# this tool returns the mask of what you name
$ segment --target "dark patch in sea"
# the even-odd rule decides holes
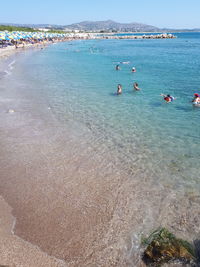
[[[192,111],[192,107],[186,106],[177,106],[175,107],[177,111],[178,110],[188,112]]]
[[[155,103],[151,103],[150,106],[154,107],[158,107],[162,106],[162,103],[160,102],[153,102]]]
[[[110,96],[119,96],[119,93],[118,95],[115,91],[115,93],[109,93]]]

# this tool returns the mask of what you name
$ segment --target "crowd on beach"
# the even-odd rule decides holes
[[[4,32],[0,32],[0,47],[3,48],[11,46],[13,46],[16,48],[20,47],[24,47],[25,45],[38,44],[48,42],[52,42],[61,40],[66,37],[65,36],[64,34],[47,33],[33,32],[12,32],[2,31]]]
[[[4,31],[0,31],[0,48],[7,48],[11,47],[12,48],[22,48],[34,45],[43,45],[45,44],[59,42],[68,41],[80,39],[93,39],[94,35],[93,34],[85,33],[58,33],[38,32],[26,32],[18,31],[12,32]]]
[[[162,96],[164,101],[167,103],[173,102],[173,101],[177,99],[173,96],[169,94],[165,95],[167,94],[160,94],[160,96]],[[193,105],[199,107],[200,107],[200,94],[196,93],[195,93],[193,98],[192,101]],[[141,89],[140,87],[139,89],[139,86],[137,82],[134,82],[133,86],[133,90],[138,91],[142,90]],[[117,93],[115,94],[120,95],[122,94],[122,85],[120,84],[118,84],[117,89]],[[121,69],[119,64],[117,64],[115,68],[117,72],[118,71]],[[136,72],[136,68],[134,67],[132,67],[131,72],[134,73]],[[120,62],[123,64],[128,64],[131,62]]]

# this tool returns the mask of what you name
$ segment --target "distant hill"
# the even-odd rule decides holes
[[[72,30],[86,31],[101,32],[99,31],[108,32],[199,32],[200,30],[199,28],[193,29],[176,29],[160,28],[150,25],[139,23],[119,23],[111,20],[108,20],[104,21],[85,21],[78,23],[67,25],[44,24],[22,24],[4,23],[0,23],[0,25],[14,26],[19,27],[26,27],[34,29],[42,28],[52,30],[63,30],[68,31],[66,30],[74,31]]]
[[[71,30],[90,31],[115,31],[120,32],[118,31],[129,32],[155,32],[160,30],[159,28],[149,25],[138,23],[119,23],[111,20],[107,20],[105,21],[84,21],[82,22],[69,25],[64,25],[44,24],[20,24],[4,23],[0,23],[0,25],[5,25],[23,27],[40,28],[57,29],[62,30],[67,29]]]
[[[35,28],[40,28],[55,29],[62,30],[67,26],[52,24],[25,24],[9,23],[1,23],[0,21],[0,25],[5,26],[9,26],[22,27],[26,27],[34,29]]]
[[[92,31],[114,31],[129,32],[127,31],[134,32],[155,32],[160,30],[159,28],[149,25],[138,23],[119,23],[111,20],[107,20],[105,21],[84,21],[82,22],[69,25],[66,26],[66,28],[73,30]]]

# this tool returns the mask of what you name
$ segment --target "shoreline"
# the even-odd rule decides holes
[[[23,90],[9,86],[10,90],[1,93],[3,106],[1,112],[1,125],[2,129],[1,140],[4,140],[2,150],[1,191],[3,195],[13,209],[13,213],[17,219],[14,233],[24,240],[28,240],[32,245],[37,244],[43,252],[58,258],[64,259],[69,266],[106,266],[125,266],[128,261],[124,256],[129,253],[132,266],[142,266],[142,262],[137,259],[134,263],[134,256],[138,256],[139,251],[133,248],[133,239],[139,248],[140,242],[132,233],[140,235],[149,216],[148,212],[153,204],[161,203],[159,209],[166,208],[161,211],[162,218],[157,210],[153,211],[154,218],[158,218],[156,222],[148,221],[149,227],[161,224],[167,226],[181,234],[187,236],[187,232],[182,234],[178,220],[182,217],[183,210],[176,211],[177,197],[171,188],[162,188],[162,196],[159,196],[150,176],[148,181],[140,172],[133,175],[137,176],[132,180],[124,173],[119,171],[112,161],[112,156],[103,146],[95,147],[92,141],[92,134],[86,129],[81,129],[81,133],[72,127],[64,127],[54,118],[53,113],[45,104],[45,100],[30,97],[26,100]],[[150,201],[154,198],[152,203],[143,207],[143,200],[141,199],[144,195]],[[172,223],[167,217],[169,207],[176,221]],[[12,114],[5,112],[11,107],[16,111]],[[175,206],[170,207],[164,200],[172,201]],[[52,262],[45,265],[34,265],[37,266],[58,266]],[[105,177],[101,173],[102,169],[107,169]],[[4,264],[14,264],[7,259]],[[4,98],[9,100],[9,103],[3,103]],[[186,202],[185,195],[179,197]],[[142,192],[144,184],[147,188]],[[138,181],[144,181],[142,186]]]
[[[28,49],[35,48],[45,48],[50,45],[56,43],[59,43],[57,42],[53,42],[55,43],[50,42],[46,42],[42,43],[28,44],[22,45],[24,44],[18,45],[18,48],[17,48],[14,46],[9,46],[4,48],[0,48],[0,59],[7,58],[10,56],[19,52],[22,52]]]
[[[0,60],[2,59],[6,59],[12,55],[26,50],[32,48],[38,48],[42,49],[50,45],[62,42],[67,42],[79,40],[106,40],[110,39],[123,40],[121,39],[130,40],[153,39],[172,39],[177,38],[177,37],[171,34],[166,33],[168,34],[147,35],[138,35],[132,36],[127,35],[121,36],[114,36],[114,33],[109,36],[108,32],[104,34],[79,34],[75,35],[72,37],[65,37],[64,39],[58,40],[54,40],[54,42],[50,41],[45,41],[38,43],[34,43],[32,44],[28,43],[18,44],[17,49],[14,45],[0,48]]]
[[[0,266],[22,266],[26,267],[44,266],[66,267],[66,263],[49,255],[45,253],[38,247],[24,240],[15,234],[14,231],[16,220],[12,214],[12,209],[4,199],[1,195],[0,198],[0,232],[1,236],[0,245],[1,249],[0,254],[1,259],[0,260]]]
[[[61,39],[56,39],[52,42],[53,41],[47,41],[37,42],[32,44],[23,42],[17,45],[18,46],[12,45],[5,47],[0,47],[0,59],[4,58],[8,58],[10,56],[14,54],[30,48],[44,48],[49,45],[54,44],[61,42],[67,42],[79,40],[106,40],[110,39],[123,40],[121,39],[130,40],[153,39],[171,39],[178,38],[172,34],[168,33],[160,33],[152,35],[145,35],[145,33],[142,34],[144,35],[128,35],[118,36],[114,34],[116,33],[104,33],[100,34],[88,33],[82,33],[77,34],[73,34],[72,36],[65,37]]]
[[[22,43],[17,45],[17,47],[13,45],[12,46],[2,47],[0,49],[0,58],[2,57],[6,57],[8,56],[19,49],[25,49],[33,47],[44,47],[54,43],[62,42],[66,42],[78,40],[90,40],[109,39],[120,39],[118,40],[125,39],[130,39],[134,40],[139,39],[173,39],[177,37],[173,35],[168,33],[163,34],[149,35],[145,35],[145,33],[142,35],[128,35],[118,36],[114,34],[110,34],[106,33],[104,34],[79,34],[72,36],[66,37],[62,39],[51,41],[45,41],[37,43],[32,44],[28,43]]]
[[[0,255],[0,265],[4,266],[12,266],[35,267],[35,266],[42,267],[50,266],[55,267],[64,267],[68,265],[62,260],[52,256],[43,251],[37,245],[27,241],[18,235],[15,230],[17,222],[17,218],[15,216],[13,212],[13,207],[11,207],[8,201],[0,194],[0,223],[1,233],[0,248],[1,246]],[[44,44],[32,44],[21,47],[16,48],[12,46],[10,47],[0,49],[0,60],[5,60],[9,58],[18,53],[21,53],[28,49],[46,47],[52,43],[46,43]],[[5,108],[3,112],[5,114],[14,111],[11,109]],[[2,95],[1,97],[1,103],[2,101]],[[0,113],[2,113],[1,109]]]

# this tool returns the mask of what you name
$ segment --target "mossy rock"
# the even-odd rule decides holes
[[[144,244],[148,245],[144,252],[143,259],[147,265],[155,266],[159,266],[165,263],[178,260],[179,261],[183,262],[185,264],[189,263],[193,263],[195,260],[195,254],[193,246],[188,242],[177,238],[165,228],[161,228],[153,232],[149,237],[149,238],[143,240],[143,244]]]

